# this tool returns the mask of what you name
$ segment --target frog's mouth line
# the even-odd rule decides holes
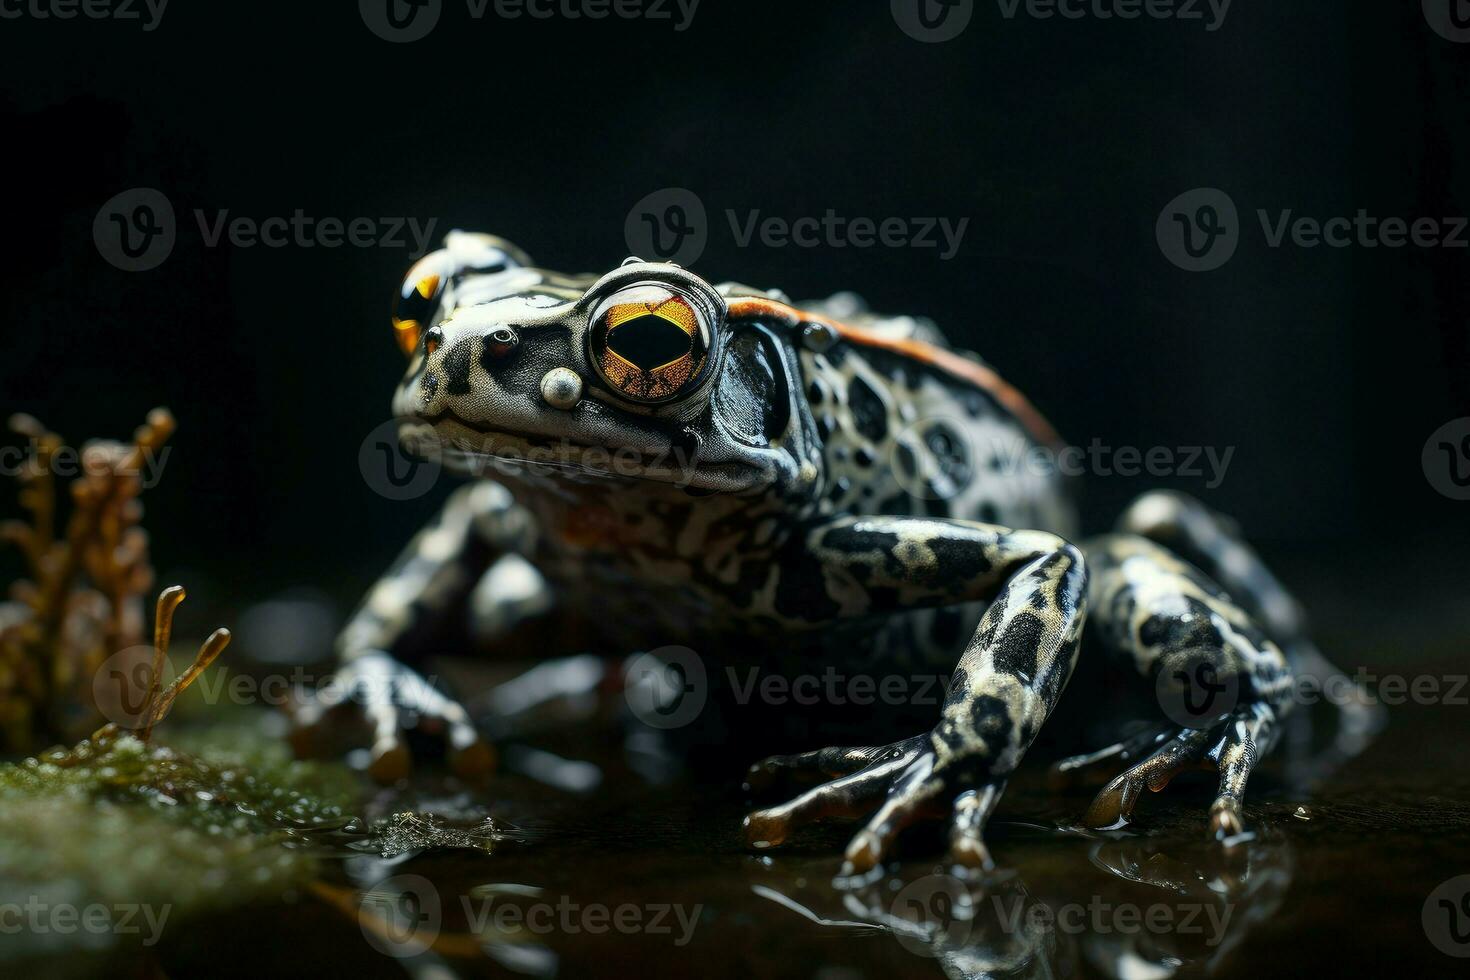
[[[616,481],[655,481],[681,488],[694,488],[725,492],[751,489],[761,484],[759,468],[739,463],[701,464],[693,459],[693,450],[676,444],[655,454],[628,446],[612,448],[585,444],[569,438],[485,431],[448,409],[431,416],[421,416],[414,420],[418,433],[431,432],[443,458],[478,473],[477,462],[492,460],[531,470],[540,467],[571,473],[580,473]],[[406,428],[405,435],[412,436],[415,430]]]

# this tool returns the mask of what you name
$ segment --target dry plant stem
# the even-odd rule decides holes
[[[219,628],[214,631],[202,645],[194,661],[163,693],[155,704],[149,705],[145,711],[146,721],[138,736],[143,742],[147,741],[154,726],[166,716],[177,696],[193,682],[220,654],[232,639],[229,629]]]
[[[156,606],[154,629],[154,652],[149,690],[144,702],[145,719],[151,719],[150,710],[158,696],[168,649],[171,641],[173,617],[178,606],[187,595],[183,587],[175,585],[165,588],[159,595]],[[151,720],[145,723],[151,729]]]

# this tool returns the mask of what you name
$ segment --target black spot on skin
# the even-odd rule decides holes
[[[837,478],[834,484],[834,489],[839,495],[844,495],[851,489],[851,482],[846,476]]]
[[[425,375],[421,384],[421,388],[425,401],[432,399],[437,393],[439,385],[439,379],[437,374],[430,372]]]
[[[936,495],[931,495],[925,499],[924,505],[924,509],[926,516],[936,518],[950,517],[950,508],[947,501]]]
[[[867,382],[860,378],[855,378],[850,385],[848,395],[848,407],[858,432],[871,441],[879,441],[885,437],[888,431],[886,407],[878,395]]]
[[[819,404],[825,400],[826,396],[826,385],[819,379],[814,379],[808,384],[807,393],[809,401],[814,404]]]
[[[889,553],[897,546],[899,539],[897,534],[890,532],[870,530],[858,530],[853,526],[833,528],[823,534],[820,544],[822,548],[829,548],[852,554],[864,553],[876,550]]]
[[[1006,748],[1011,728],[1011,721],[1007,705],[1003,700],[989,695],[983,695],[976,698],[972,706],[971,721],[974,732],[986,746],[989,756],[994,757]]]
[[[871,450],[865,447],[858,448],[854,455],[854,460],[860,467],[869,467],[874,463],[875,459],[874,455]]]
[[[1040,618],[1031,613],[1023,611],[1016,614],[997,638],[992,649],[993,660],[998,669],[1034,679],[1036,674],[1038,649],[1045,633],[1045,625]]]
[[[470,392],[471,344],[468,342],[461,342],[452,349],[443,361],[443,369],[447,383],[446,390],[450,395],[462,395]]]
[[[849,456],[846,446],[837,446],[832,448],[832,456],[835,462],[845,462]]]
[[[985,502],[980,505],[978,513],[979,520],[983,523],[999,524],[999,514],[998,510],[994,504],[990,502]]]
[[[936,557],[935,579],[940,582],[960,582],[969,581],[987,574],[992,570],[992,563],[985,557],[983,549],[968,541],[941,537],[934,537],[925,542]]]
[[[1139,640],[1147,647],[1167,647],[1173,649],[1196,647],[1218,647],[1222,641],[1210,618],[1208,609],[1196,600],[1191,600],[1190,604],[1193,615],[1187,618],[1175,615],[1150,615],[1139,627]]]

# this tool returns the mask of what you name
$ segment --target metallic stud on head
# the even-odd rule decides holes
[[[819,322],[809,322],[803,328],[801,336],[804,345],[808,350],[818,353],[824,352],[831,348],[838,338],[836,330],[828,324]]]
[[[580,401],[583,391],[583,383],[581,377],[572,370],[562,367],[557,367],[548,372],[541,381],[541,390],[544,400],[553,407],[564,410],[570,410]]]

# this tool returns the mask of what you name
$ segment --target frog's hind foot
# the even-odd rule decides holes
[[[748,844],[760,850],[782,844],[797,827],[824,819],[856,819],[878,808],[862,831],[848,845],[841,874],[845,876],[869,871],[887,854],[900,832],[921,818],[944,815],[943,799],[950,798],[950,853],[957,865],[987,870],[993,864],[982,837],[983,829],[1005,786],[999,778],[962,791],[936,769],[937,755],[927,734],[881,748],[863,767],[813,788],[783,805],[751,813],[743,821]],[[776,757],[778,768],[797,767],[810,770],[829,765],[852,764],[874,750],[832,748],[800,756]],[[757,771],[774,760],[767,760],[752,769]]]
[[[1240,710],[1220,724],[1210,728],[1183,728],[1145,759],[1114,778],[1096,795],[1085,815],[1084,824],[1095,829],[1112,829],[1126,824],[1144,790],[1161,792],[1178,773],[1213,764],[1219,774],[1219,787],[1210,811],[1210,831],[1217,840],[1228,843],[1244,833],[1242,806],[1245,786],[1258,760],[1257,740],[1266,737],[1275,722],[1272,710],[1259,703]]]
[[[330,715],[356,710],[371,729],[371,745],[368,772],[379,783],[390,784],[406,777],[412,768],[412,756],[406,738],[410,729],[443,736],[452,770],[463,778],[476,778],[494,770],[496,763],[494,751],[481,737],[465,708],[410,668],[382,652],[368,652],[345,662],[329,682],[316,691],[299,691],[291,712],[293,725],[292,742],[299,757],[313,755]]]
[[[854,818],[868,811],[925,749],[926,737],[918,736],[885,746],[830,747],[795,755],[773,756],[754,764],[748,772],[746,786],[754,792],[762,792],[784,777],[798,779],[829,778],[786,803],[749,814],[743,822],[748,845],[761,850],[784,843],[794,829],[806,824],[829,818]]]

